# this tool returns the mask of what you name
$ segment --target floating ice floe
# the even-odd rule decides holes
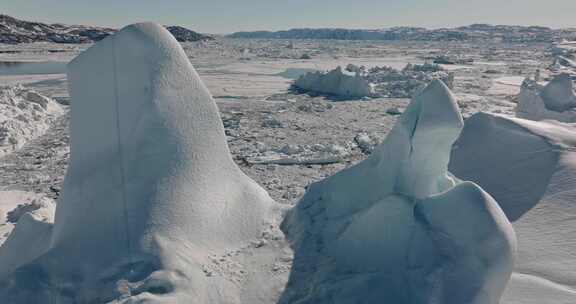
[[[266,295],[271,290],[254,291],[252,285],[229,274],[219,273],[213,261],[214,256],[229,256],[261,237],[264,226],[271,217],[270,212],[273,202],[265,191],[243,173],[232,160],[216,105],[180,46],[171,34],[159,25],[144,23],[129,26],[96,44],[69,63],[69,76],[71,97],[71,157],[62,193],[56,209],[54,221],[40,219],[32,215],[22,215],[14,231],[0,249],[0,298],[3,303],[134,303],[139,302],[162,303],[268,303]],[[254,271],[266,272],[265,267],[258,267],[259,260],[246,257],[240,261],[251,261]]]
[[[282,226],[295,252],[291,278],[279,303],[347,304],[388,302],[392,303],[497,304],[511,274],[516,243],[513,229],[502,210],[490,195],[472,182],[460,182],[447,172],[451,146],[460,133],[463,123],[457,104],[447,87],[437,79],[412,101],[382,144],[375,149],[369,158],[326,179],[311,185],[302,200],[288,214]]]
[[[338,66],[337,68],[326,73],[318,71],[314,72],[310,72],[300,77],[294,82],[293,86],[300,90],[335,96],[341,98],[360,98],[374,95],[374,90],[372,86],[365,78],[361,76],[359,72],[352,72],[345,70]]]
[[[32,90],[19,86],[10,87],[0,88],[0,157],[16,150],[20,148],[30,140],[44,133],[55,119],[65,112],[57,102]]]
[[[573,87],[573,82],[568,74],[562,74],[555,77],[554,79],[544,86],[528,79],[524,81],[518,100],[518,104],[516,108],[516,117],[534,120],[543,120],[550,119],[565,122],[576,122],[576,97]]]
[[[363,66],[357,66],[350,63],[344,70],[340,67],[327,73],[318,71],[310,72],[300,77],[293,85],[298,90],[320,94],[332,95],[338,98],[344,99],[348,98],[379,97],[406,98],[411,97],[420,91],[435,79],[439,79],[443,81],[451,88],[453,81],[453,74],[446,72],[440,65],[424,63],[426,64],[407,64],[404,69],[399,70],[386,66],[367,69]]]
[[[576,297],[576,239],[576,144],[576,125],[553,121],[535,121],[483,113],[479,113],[467,119],[461,135],[454,145],[449,168],[450,172],[459,178],[475,182],[494,197],[514,226],[519,242],[518,255],[513,275],[501,304],[511,304],[572,303]]]

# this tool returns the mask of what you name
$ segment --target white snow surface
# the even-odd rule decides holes
[[[36,193],[16,190],[8,190],[4,191],[0,191],[0,247],[4,242],[14,227],[15,223],[26,213],[31,212],[41,217],[42,221],[50,221],[53,217],[54,209],[54,205],[53,201],[43,196]],[[2,254],[0,249],[0,251],[0,257]]]
[[[269,253],[252,252],[239,260],[250,263],[258,284],[241,280],[234,281],[234,276],[212,270],[224,268],[213,263],[214,257],[232,255],[260,237],[267,222],[271,221],[273,202],[266,192],[240,170],[232,160],[216,105],[177,41],[160,25],[144,23],[129,26],[93,46],[70,63],[68,73],[71,96],[71,157],[62,193],[57,206],[54,223],[42,222],[31,216],[22,216],[10,238],[0,249],[0,298],[10,303],[43,303],[47,299],[60,303],[270,303],[267,278],[257,263],[267,261]]]
[[[576,125],[551,121],[533,121],[483,113],[479,113],[467,119],[461,135],[454,146],[449,169],[457,177],[475,182],[493,196],[513,223],[518,239],[518,256],[511,281],[502,300],[501,304],[572,304],[576,298],[576,215]]]
[[[319,304],[389,303],[497,304],[511,274],[516,243],[513,228],[500,208],[491,196],[474,183],[457,181],[448,174],[447,169],[452,144],[460,133],[463,123],[458,107],[450,91],[441,81],[436,80],[411,102],[383,143],[375,149],[369,158],[326,179],[311,185],[303,198],[287,216],[282,226],[295,252],[290,280],[279,303]]]
[[[318,71],[314,72],[310,72],[301,76],[295,81],[294,86],[305,91],[309,91],[322,94],[333,95],[340,98],[358,98],[375,95],[374,89],[370,83],[358,73],[344,71],[340,66],[335,69],[326,73]]]
[[[526,80],[522,86],[516,111],[516,117],[534,120],[545,120],[549,119],[556,120],[563,122],[576,122],[576,97],[573,87],[573,83],[568,74],[560,74],[544,86]]]
[[[21,148],[25,143],[45,132],[50,126],[54,119],[63,114],[64,112],[60,105],[53,100],[36,92],[18,85],[16,86],[0,88],[0,157]]]

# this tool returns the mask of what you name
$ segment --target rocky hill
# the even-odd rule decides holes
[[[536,26],[514,26],[500,25],[474,24],[469,26],[453,28],[429,29],[418,27],[397,27],[375,30],[359,29],[323,28],[317,29],[305,28],[271,32],[270,31],[237,32],[227,36],[233,38],[283,39],[327,39],[350,40],[381,40],[440,41],[475,41],[484,40],[510,42],[550,42],[559,39],[573,39],[576,35],[576,29],[563,29],[559,30]]]
[[[0,14],[0,43],[12,44],[36,42],[75,43],[86,43],[98,41],[111,34],[116,32],[116,29],[100,27],[76,25],[50,24],[20,20],[10,16]],[[167,26],[167,28],[175,37],[180,42],[208,40],[214,39],[210,36],[204,35],[179,26]]]

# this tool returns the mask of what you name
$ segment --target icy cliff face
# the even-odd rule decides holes
[[[452,144],[460,133],[463,123],[453,96],[442,82],[435,81],[414,99],[381,146],[377,148],[368,159],[311,186],[304,197],[288,215],[282,226],[295,251],[294,263],[289,283],[280,303],[380,303],[384,301],[392,303],[497,304],[510,276],[515,248],[515,236],[510,224],[496,202],[478,186],[470,182],[461,183],[448,175],[447,168]]]
[[[71,157],[62,195],[57,207],[54,223],[18,223],[15,236],[17,245],[31,231],[40,231],[47,236],[29,245],[34,255],[20,260],[0,259],[0,297],[11,303],[43,303],[46,298],[57,299],[57,303],[90,303],[151,301],[155,303],[239,303],[241,287],[222,276],[209,277],[202,268],[211,255],[216,255],[245,246],[260,235],[273,203],[266,192],[240,171],[231,158],[216,105],[177,41],[162,26],[146,23],[129,26],[87,50],[69,64],[69,75],[71,99]],[[11,252],[18,249],[7,242],[0,251]]]
[[[551,121],[536,121],[479,113],[467,119],[461,135],[454,146],[449,167],[451,173],[462,179],[474,181],[494,197],[513,224],[520,244],[514,273],[501,304],[572,303],[576,297],[576,242],[574,238],[575,233],[576,195],[576,130],[574,125]]]
[[[533,120],[543,120],[550,119],[565,122],[576,122],[576,96],[573,89],[573,82],[568,74],[562,74],[557,76],[545,86],[543,87],[535,83],[525,82],[522,87],[516,112],[517,117]]]

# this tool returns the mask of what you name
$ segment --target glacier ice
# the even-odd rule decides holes
[[[516,116],[522,118],[533,120],[542,120],[551,119],[566,122],[576,122],[576,96],[573,89],[573,82],[568,74],[560,74],[550,81],[547,85],[543,86],[529,81],[525,81],[522,86],[516,111]]]
[[[232,160],[216,105],[177,41],[161,26],[149,22],[129,26],[96,44],[75,58],[68,67],[71,97],[71,158],[62,193],[56,209],[54,223],[37,221],[32,215],[20,220],[11,238],[0,248],[0,298],[10,303],[42,303],[49,299],[58,303],[138,303],[151,301],[155,303],[240,303],[242,286],[223,276],[208,276],[202,268],[211,255],[218,255],[245,246],[260,235],[274,203],[266,192],[240,170]],[[15,258],[1,258],[23,250],[26,245],[29,255]],[[31,235],[44,236],[38,240],[28,239]]]
[[[475,182],[494,197],[513,224],[520,244],[514,272],[512,278],[503,298],[502,304],[572,303],[576,296],[576,242],[573,238],[576,234],[576,151],[576,125],[552,121],[536,121],[482,113],[478,113],[467,119],[461,135],[454,145],[449,170],[457,177]]]
[[[513,228],[493,198],[473,182],[462,182],[452,177],[447,171],[452,144],[460,133],[463,123],[458,107],[450,91],[441,81],[436,80],[414,98],[383,143],[364,161],[310,186],[304,197],[287,215],[281,226],[296,253],[290,279],[280,303],[318,304],[390,303],[497,304],[511,274],[516,243]]]

